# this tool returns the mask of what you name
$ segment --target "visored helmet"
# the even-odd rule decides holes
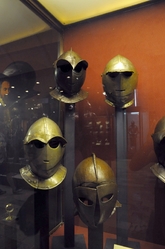
[[[102,80],[103,88],[105,93],[106,99],[105,101],[110,105],[116,107],[122,108],[126,108],[133,104],[134,94],[134,89],[136,88],[137,84],[138,76],[135,68],[131,62],[126,58],[120,55],[117,55],[107,63],[107,64],[102,75]]]
[[[80,90],[85,80],[86,74],[86,70],[88,66],[88,63],[84,60],[82,60],[80,56],[75,52],[71,50],[62,54],[54,63],[55,80],[57,85],[57,89],[59,90],[61,94],[68,97],[73,97],[71,96],[75,95],[80,92]]]
[[[52,120],[46,117],[42,117],[32,124],[27,133],[24,140],[24,147],[26,156],[29,162],[31,172],[40,179],[44,180],[52,177],[53,181],[52,183],[54,187],[61,183],[64,179],[66,174],[66,169],[60,164],[60,160],[61,160],[64,153],[65,146],[66,142],[65,138],[63,137],[60,129],[56,123]],[[27,169],[26,171],[22,171],[27,175]],[[25,177],[22,178],[26,180]],[[46,185],[46,180],[45,183]]]
[[[153,142],[154,146],[154,150],[157,157],[159,163],[164,167],[165,167],[165,117],[162,117],[158,122],[156,125],[154,132],[152,135]]]
[[[117,198],[117,187],[115,179],[114,174],[110,166],[104,161],[96,157],[93,153],[92,156],[83,160],[77,167],[74,173],[73,180],[73,195],[74,201],[78,211],[80,217],[85,224],[90,227],[96,227],[102,223],[110,217],[115,206]]]

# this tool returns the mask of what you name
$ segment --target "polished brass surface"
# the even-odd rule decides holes
[[[81,89],[78,93],[70,97],[68,97],[64,95],[56,88],[57,89],[52,90],[50,93],[51,96],[56,99],[62,102],[67,103],[76,103],[83,100],[87,98],[88,94],[87,92]]]
[[[87,61],[83,60],[82,59],[79,54],[75,52],[72,49],[62,54],[54,63],[54,67],[60,67],[62,64],[62,66],[66,64],[66,62],[69,62],[73,69],[75,69],[75,67],[79,64],[77,63],[82,63],[85,69],[89,66],[88,65]]]
[[[66,170],[62,168],[62,172],[60,162],[63,156],[65,148],[66,141],[62,134],[60,129],[56,123],[52,120],[46,117],[43,117],[34,122],[28,130],[24,140],[24,147],[26,158],[28,161],[29,167],[24,170],[23,169],[20,171],[23,178],[30,184],[32,183],[31,172],[35,175],[35,184],[43,189],[51,188],[47,184],[51,182],[52,186],[58,185],[64,178],[66,174]],[[59,183],[54,182],[54,179],[59,181]],[[51,178],[49,182],[45,180]],[[38,183],[36,180],[38,177]],[[28,170],[30,166],[30,171]]]
[[[61,164],[57,166],[59,167],[58,168],[54,175],[53,175],[47,179],[44,179],[37,176],[31,171],[31,169],[30,165],[26,165],[26,166],[20,169],[20,173],[23,179],[32,187],[36,189],[46,190],[51,189],[56,187],[65,179],[67,171],[65,167],[64,168]]]
[[[105,221],[110,217],[113,212],[116,205],[117,197],[117,187],[115,179],[114,174],[110,166],[104,161],[98,158],[97,159],[94,153],[92,156],[83,160],[77,167],[74,174],[73,179],[73,197],[80,217],[85,224],[90,227],[96,227]]]
[[[24,139],[24,144],[28,144],[33,140],[37,139],[43,142],[43,143],[47,143],[48,141],[54,137],[58,137],[63,145],[66,144],[66,140],[65,139],[62,135],[62,133],[58,125],[52,120],[46,117],[43,117],[34,122],[28,130]]]
[[[5,220],[8,221],[13,221],[14,218],[12,214],[14,210],[13,204],[9,203],[8,203],[5,208],[8,215]]]
[[[159,178],[164,184],[165,182],[165,169],[161,164],[157,163],[153,165],[150,167],[150,168],[155,176]]]
[[[108,62],[102,74],[102,81],[104,92],[106,98],[105,101],[110,105],[114,107],[125,108],[126,108],[132,105],[134,101],[134,89],[135,89],[137,85],[138,75],[136,70],[131,61],[130,61],[126,58],[120,55],[117,55],[112,59]]]

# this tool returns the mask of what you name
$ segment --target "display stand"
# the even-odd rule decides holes
[[[17,233],[16,224],[14,220],[10,222],[6,221],[5,223],[4,230],[5,246],[6,249],[17,249]]]
[[[64,214],[65,212],[64,223],[64,229],[65,247],[75,247],[77,249],[77,244],[75,244],[74,237],[74,206],[72,192],[72,178],[74,173],[75,167],[75,105],[66,104],[65,115],[65,137],[67,141],[67,146],[65,154],[65,160],[64,164],[67,169],[67,176],[65,180],[65,193],[65,207]],[[98,228],[94,229],[88,228],[88,249],[102,249],[103,247],[103,227],[101,224]],[[82,241],[81,246],[82,249],[85,245],[84,241],[84,245]]]
[[[35,244],[35,248],[38,249],[48,249],[49,247],[49,191],[47,190],[38,190],[38,188],[35,196],[34,205],[35,211],[38,210],[38,197],[41,201],[42,199],[42,207],[44,211],[44,216],[43,214],[41,218],[42,220],[42,225],[40,229],[40,232],[39,241],[36,236]],[[37,217],[38,214],[36,212],[35,216]]]
[[[78,234],[80,235],[75,235],[74,238],[74,245],[73,247],[69,247],[69,249],[87,249],[85,244],[85,240],[83,234]],[[64,236],[56,236],[58,237],[53,237],[52,242],[52,249],[63,249],[67,247],[64,247]]]
[[[66,248],[75,249],[73,248],[80,249],[86,249],[85,241],[83,235],[74,235],[74,205],[72,191],[72,178],[74,173],[75,167],[75,104],[65,104],[65,111],[64,130],[65,138],[67,142],[67,145],[65,151],[64,161],[64,165],[67,169],[67,173],[66,177],[64,181],[64,189],[65,187],[64,196],[64,236],[61,236],[53,237],[52,242],[52,249],[62,249]]]
[[[88,228],[88,249],[103,249],[103,224],[101,224],[96,228]]]
[[[64,243],[65,247],[74,247],[74,206],[72,192],[72,179],[75,168],[75,104],[65,104],[65,113],[64,128],[64,132],[67,143],[64,159],[64,165],[67,169],[67,174],[64,183],[65,188],[64,195]]]
[[[116,163],[116,172],[118,191],[118,199],[121,203],[122,204],[122,208],[118,208],[117,211],[117,244],[124,246],[128,246],[128,220],[127,199],[127,162],[126,158],[127,158],[126,154],[127,150],[126,131],[126,110],[124,109],[120,109],[116,108],[116,158],[117,156]]]
[[[136,249],[140,249],[140,245],[138,242],[128,241],[128,212],[127,207],[128,203],[127,190],[127,183],[128,185],[127,178],[128,180],[127,173],[127,149],[126,128],[126,109],[121,109],[117,108],[115,109],[116,113],[116,121],[115,125],[116,129],[116,174],[118,190],[118,200],[122,203],[122,207],[117,209],[117,218],[116,229],[117,239],[115,240],[107,239],[106,244],[104,249],[113,249],[115,244],[130,248]]]

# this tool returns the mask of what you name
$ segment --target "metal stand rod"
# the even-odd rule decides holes
[[[88,249],[102,249],[103,247],[103,224],[100,225],[96,228],[88,228]]]
[[[47,190],[37,190],[35,197],[34,204],[35,202],[35,213],[38,209],[38,200],[42,200],[42,208],[44,211],[44,215],[42,215],[41,219],[42,219],[40,231],[40,235],[38,244],[36,240],[36,248],[45,249],[49,248],[49,191]],[[37,212],[35,215],[38,216]],[[37,220],[36,220],[37,222],[39,221]],[[39,243],[39,247],[38,245]]]
[[[125,109],[117,109],[116,107],[116,132],[117,152],[117,157],[116,164],[117,162],[116,169],[117,180],[118,190],[118,200],[122,203],[122,207],[117,209],[117,244],[125,246],[128,246],[128,220],[127,199],[127,183],[128,185],[127,178],[127,166],[126,153],[127,149],[126,132],[126,113]]]
[[[65,118],[64,131],[65,137],[67,141],[67,144],[65,152],[64,161],[64,165],[67,169],[67,174],[64,183],[64,239],[65,247],[74,247],[74,206],[72,194],[72,179],[75,167],[75,105],[73,104],[66,104],[65,107]]]

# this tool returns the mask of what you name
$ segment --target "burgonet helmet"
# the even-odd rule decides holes
[[[117,55],[107,63],[107,64],[102,75],[102,81],[104,92],[106,98],[105,101],[110,105],[114,107],[122,108],[126,108],[132,105],[134,100],[134,89],[136,88],[137,84],[138,76],[135,68],[131,62],[126,58],[120,55]]]
[[[87,97],[87,93],[81,89],[82,86],[85,80],[86,74],[86,70],[88,66],[88,63],[84,60],[82,60],[80,56],[76,53],[71,50],[64,53],[55,61],[53,65],[54,67],[54,71],[56,86],[56,88],[52,91],[50,93],[51,96],[63,102],[68,103],[75,103],[86,98]]]
[[[100,224],[107,220],[113,212],[117,199],[117,187],[114,174],[110,166],[104,161],[96,157],[94,153],[92,156],[85,159],[79,164],[75,170],[73,177],[73,181],[72,185],[73,191],[73,198],[78,212],[80,217],[85,224],[90,227],[96,228]]]
[[[162,117],[158,122],[155,127],[154,132],[151,136],[152,136],[154,148],[155,153],[159,164],[161,164],[165,169],[165,117]]]
[[[62,134],[60,129],[56,123],[52,120],[46,117],[42,117],[32,124],[27,133],[24,139],[24,148],[26,157],[28,161],[28,165],[20,170],[21,174],[25,181],[27,181],[33,188],[48,189],[53,188],[60,184],[64,179],[66,175],[66,168],[61,165],[60,161],[62,158],[64,153],[66,141]]]

